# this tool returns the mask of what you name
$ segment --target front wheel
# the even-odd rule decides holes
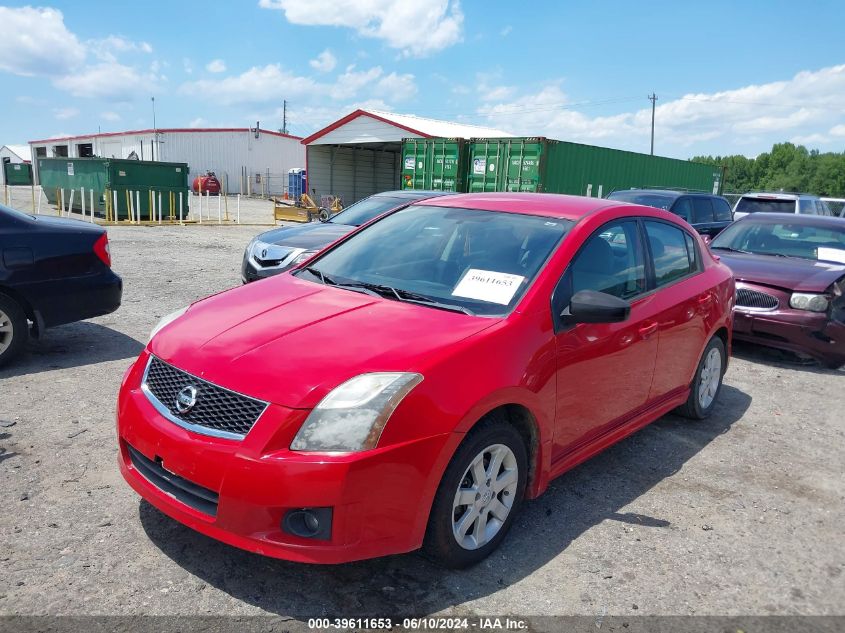
[[[445,567],[460,569],[475,564],[490,554],[503,539],[523,498],[527,479],[528,458],[524,440],[516,429],[503,420],[488,419],[479,423],[461,444],[445,472],[433,503],[424,545],[424,553]]]
[[[677,409],[678,413],[686,417],[699,420],[706,418],[711,414],[722,386],[722,382],[726,367],[726,352],[724,344],[718,336],[714,336],[708,343],[704,351],[691,386],[690,394],[686,403]]]
[[[0,294],[0,367],[9,362],[22,351],[28,337],[28,325],[26,315],[19,305],[8,296]]]

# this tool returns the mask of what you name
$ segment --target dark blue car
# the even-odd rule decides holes
[[[38,336],[46,328],[111,313],[121,305],[122,279],[112,271],[107,233],[102,227],[76,220],[43,216],[34,216],[0,205],[0,367],[22,351],[29,336]]]

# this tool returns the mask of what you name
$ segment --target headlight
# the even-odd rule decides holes
[[[296,265],[300,263],[309,259],[319,251],[313,250],[306,250],[295,257],[290,265]]]
[[[829,300],[827,296],[820,294],[798,293],[792,293],[790,300],[790,306],[796,309],[817,312],[825,312],[828,308],[829,304]]]
[[[190,306],[186,306],[182,308],[162,317],[150,332],[149,341],[163,328],[184,314]]]
[[[303,451],[350,452],[369,450],[376,446],[387,421],[403,398],[418,384],[423,380],[423,376],[416,373],[384,373],[364,373],[343,383],[328,394],[308,416],[290,446],[291,450]]]

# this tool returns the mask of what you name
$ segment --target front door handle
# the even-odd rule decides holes
[[[643,339],[647,339],[658,330],[658,322],[651,322],[639,328],[639,332]]]

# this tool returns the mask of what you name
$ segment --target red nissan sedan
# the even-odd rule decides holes
[[[372,221],[293,271],[209,297],[163,319],[122,382],[117,417],[121,472],[130,485],[160,511],[204,534],[256,553],[302,562],[337,563],[422,549],[446,566],[463,567],[481,560],[501,543],[523,499],[539,497],[552,479],[673,409],[695,419],[707,417],[715,406],[730,352],[734,280],[686,222],[666,211],[607,200],[543,194],[466,194],[429,199]]]

